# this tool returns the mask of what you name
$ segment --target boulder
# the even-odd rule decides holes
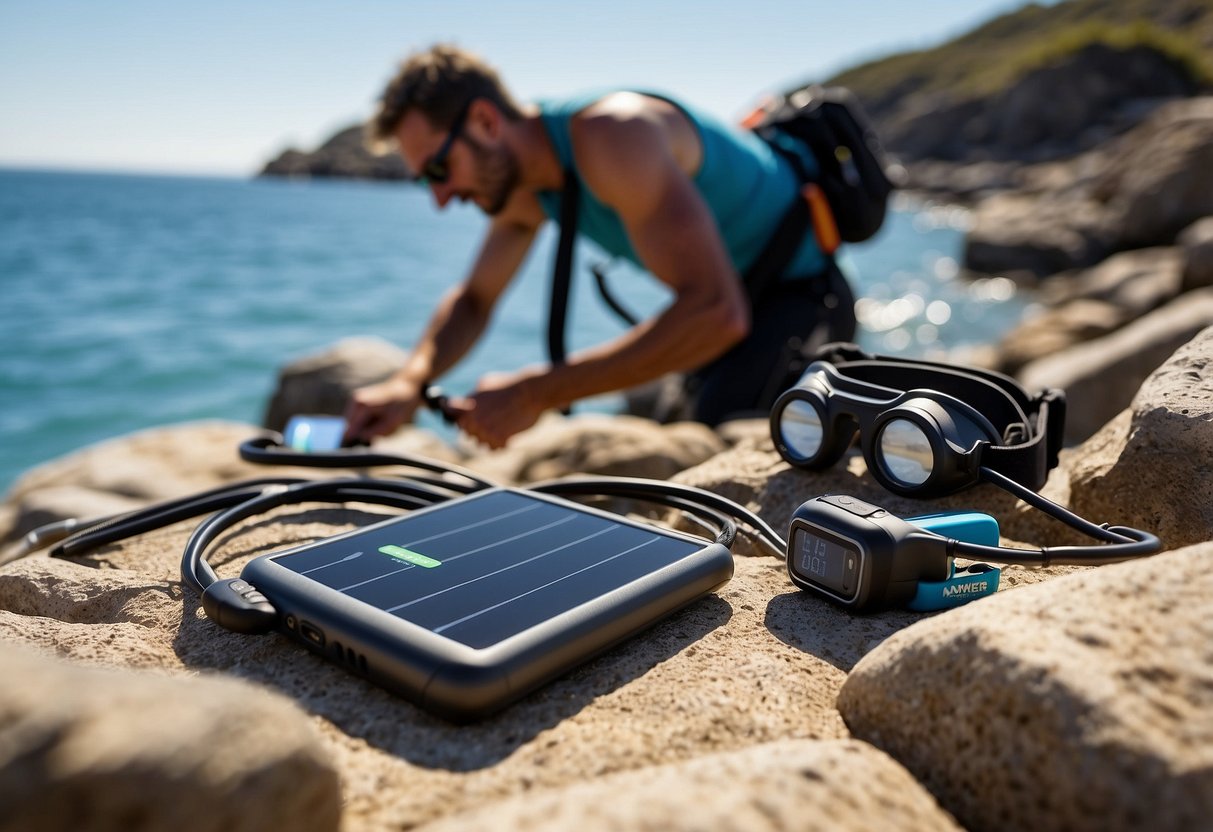
[[[384,380],[403,366],[407,358],[405,351],[382,338],[347,338],[316,354],[305,356],[288,364],[279,371],[277,384],[264,417],[264,426],[280,432],[291,416],[297,414],[320,415],[343,415],[352,391],[356,388]]]
[[[343,829],[408,828],[542,789],[559,789],[616,772],[634,771],[787,739],[843,739],[846,734],[833,703],[847,670],[864,652],[916,618],[908,611],[862,620],[792,589],[780,561],[770,557],[737,558],[735,577],[719,591],[565,675],[490,719],[460,727],[437,719],[277,635],[251,636],[223,631],[201,615],[196,595],[178,577],[180,554],[191,526],[187,524],[138,537],[71,561],[34,556],[0,567],[0,640],[52,647],[67,656],[101,665],[220,672],[269,686],[312,713],[326,750],[339,765],[344,786]],[[227,538],[210,559],[221,577],[235,576],[251,557],[379,519],[379,512],[294,506],[258,520]]]
[[[104,670],[72,664],[0,640],[0,672],[15,683],[0,688],[0,831],[172,829],[178,832],[232,832],[270,829],[337,830],[342,804],[338,774],[309,719],[286,699],[243,681],[214,678],[173,678],[146,672]]]
[[[1084,441],[1130,404],[1143,381],[1178,349],[1207,327],[1213,326],[1213,287],[1188,294],[1110,334],[1034,361],[1019,372],[1019,379],[1029,390],[1056,386],[1067,393],[1066,442],[1072,444]]]
[[[1199,219],[1213,214],[1213,96],[1169,103],[1119,141],[1115,152],[1111,154],[1106,173],[1093,184],[1093,196],[1106,206],[1104,228],[1112,247],[1117,250],[1155,245],[1170,245],[1183,229]]]
[[[838,706],[853,734],[881,748],[907,767],[967,829],[1188,830],[1207,827],[1213,808],[1213,542],[1150,558],[1095,569],[1010,593],[1001,593],[905,629],[865,656],[851,672],[839,696]]]
[[[753,832],[799,829],[846,830],[959,830],[953,819],[939,808],[932,797],[890,758],[870,746],[856,741],[787,740],[724,754],[708,755],[688,762],[613,775],[559,790],[528,794],[424,826],[424,832],[453,832],[470,829],[543,830],[578,830],[584,832],[735,829]]]
[[[504,450],[474,454],[467,459],[466,465],[500,482],[525,483],[575,474],[625,476],[665,479],[680,471],[698,464],[724,449],[724,441],[709,428],[699,423],[683,422],[664,425],[638,417],[585,413],[567,419],[556,414],[548,414],[534,427],[513,437]]]
[[[1056,354],[1077,345],[1113,332],[1125,322],[1125,316],[1119,308],[1108,301],[1085,299],[1081,298],[1063,303],[1053,308],[1040,308],[1004,336],[997,348],[997,368],[1006,374],[1017,375],[1025,366],[1039,359]]]
[[[1092,265],[1103,259],[1112,249],[1104,237],[1104,208],[1093,200],[1081,197],[1053,198],[1015,192],[995,194],[981,202],[973,211],[972,226],[966,236],[962,262],[967,269],[990,274],[1026,275],[1022,279],[1043,277],[1064,270]]]
[[[1213,95],[1167,103],[1127,133],[1068,162],[1071,186],[1039,193],[1028,190],[1007,191],[986,199],[975,208],[963,258],[966,268],[985,273],[1021,272],[1039,278],[1061,271],[1093,265],[1115,251],[1173,244],[1181,230],[1213,212]]]
[[[1153,247],[1117,253],[1089,269],[1054,275],[1042,285],[1040,294],[1042,303],[1053,306],[1081,299],[1110,303],[1121,312],[1125,320],[1134,319],[1162,305],[1181,293],[1184,258],[1182,250],[1176,247]]]
[[[1147,378],[1128,408],[1074,452],[1068,466],[1072,509],[1088,518],[1138,526],[1157,533],[1171,549],[1213,539],[1213,470],[1209,462],[1213,457],[1213,327],[1202,330]]]
[[[1213,216],[1209,216],[1193,224],[1183,231],[1177,241],[1183,253],[1184,263],[1181,291],[1189,291],[1213,285]]]

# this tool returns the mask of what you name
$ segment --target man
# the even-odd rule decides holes
[[[414,416],[426,384],[444,374],[474,345],[544,221],[560,215],[560,197],[567,175],[581,180],[577,228],[613,255],[632,259],[672,289],[669,307],[611,341],[571,355],[562,363],[483,377],[470,396],[450,399],[447,411],[467,434],[496,449],[533,424],[546,409],[565,407],[579,399],[652,381],[670,373],[685,373],[696,419],[713,425],[734,412],[766,407],[783,388],[790,341],[850,339],[854,330],[853,300],[844,280],[808,234],[784,276],[752,306],[740,274],[757,258],[799,191],[790,165],[753,134],[726,126],[661,96],[623,90],[582,99],[522,106],[515,103],[490,67],[459,48],[441,45],[408,58],[387,88],[368,133],[375,142],[395,144],[410,169],[427,182],[440,209],[456,198],[475,202],[492,220],[468,277],[443,297],[403,368],[385,382],[356,390],[347,410],[347,439],[367,440],[393,431]]]

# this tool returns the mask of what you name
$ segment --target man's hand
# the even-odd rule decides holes
[[[536,400],[531,383],[534,374],[524,371],[517,374],[490,374],[480,380],[474,393],[469,397],[449,399],[448,410],[462,431],[493,449],[503,448],[510,437],[534,425],[547,405]]]
[[[412,419],[421,402],[421,392],[418,386],[395,376],[385,381],[354,390],[345,412],[347,426],[343,441],[348,444],[356,441],[367,442],[376,437],[390,434]]]

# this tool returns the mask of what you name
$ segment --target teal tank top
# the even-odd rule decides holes
[[[702,164],[692,180],[709,208],[736,269],[741,273],[758,257],[800,190],[798,178],[786,160],[750,131],[729,126],[711,116],[692,110],[665,95],[644,91],[636,91],[671,102],[687,116],[698,131],[703,149]],[[578,231],[596,243],[611,256],[622,257],[643,268],[618,215],[582,187],[578,210]],[[610,91],[566,99],[538,101],[543,125],[564,169],[576,172],[570,134],[570,118]],[[807,236],[785,273],[788,278],[811,277],[822,271],[826,261],[811,233]],[[561,191],[541,191],[537,196],[548,217],[559,220]],[[801,154],[810,173],[816,170],[816,162],[806,152]]]

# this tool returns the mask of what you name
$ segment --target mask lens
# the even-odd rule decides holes
[[[808,402],[796,399],[788,403],[781,413],[779,421],[780,439],[789,452],[799,459],[807,460],[817,455],[821,448],[823,439],[823,427],[819,412]]]
[[[928,438],[920,427],[907,419],[896,418],[887,422],[880,434],[877,448],[880,463],[889,477],[903,485],[910,486],[922,485],[928,480],[934,468],[934,454]]]

